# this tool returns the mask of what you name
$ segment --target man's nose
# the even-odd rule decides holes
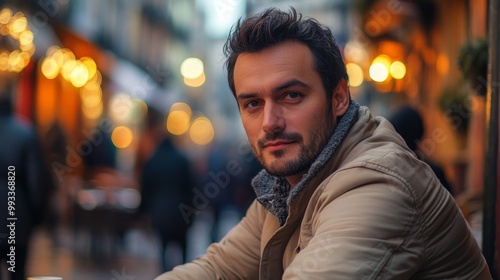
[[[264,114],[262,127],[265,133],[274,133],[278,131],[284,130],[286,123],[284,118],[282,112],[281,108],[272,103],[267,103],[264,107]]]

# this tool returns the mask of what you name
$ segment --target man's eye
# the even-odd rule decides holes
[[[285,99],[290,99],[294,100],[299,98],[303,95],[301,93],[297,92],[289,92],[285,95]]]
[[[245,102],[245,107],[248,108],[253,108],[257,107],[259,103],[256,101],[250,101],[246,103]]]

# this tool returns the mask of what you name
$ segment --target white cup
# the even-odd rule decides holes
[[[28,277],[27,280],[63,280],[63,278],[62,277],[50,276],[37,276],[35,277]]]

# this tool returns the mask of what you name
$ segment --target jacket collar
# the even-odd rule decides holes
[[[279,220],[280,225],[284,225],[289,215],[289,206],[298,198],[300,193],[309,185],[332,157],[335,152],[342,142],[357,118],[358,112],[360,106],[355,100],[351,100],[348,110],[341,118],[330,139],[302,179],[293,189],[284,177],[278,177],[270,175],[267,171],[263,170],[252,179],[252,186],[257,196],[257,200],[273,214]],[[315,191],[313,188],[309,188],[309,192]],[[303,198],[307,199],[308,195]]]

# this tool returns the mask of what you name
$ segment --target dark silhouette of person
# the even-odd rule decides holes
[[[111,138],[111,134],[106,127],[107,123],[103,121],[99,123],[95,130],[86,138],[89,139],[99,139],[92,145],[92,149],[90,153],[83,154],[83,158],[86,165],[85,178],[90,179],[100,174],[110,174],[114,176],[116,175],[115,173],[117,165],[117,149],[112,142]]]
[[[388,119],[394,127],[396,131],[400,134],[405,141],[408,147],[413,151],[414,151],[418,158],[422,160],[428,164],[434,172],[444,187],[452,194],[452,188],[446,177],[445,173],[441,166],[431,160],[419,150],[418,144],[422,139],[425,130],[422,118],[419,112],[415,109],[409,106],[404,106],[395,111]]]
[[[161,268],[163,272],[171,269],[171,266],[167,263],[169,259],[165,255],[165,251],[168,244],[175,241],[181,247],[183,256],[183,262],[186,262],[187,244],[187,232],[190,225],[184,219],[178,205],[189,203],[191,196],[191,191],[194,185],[194,181],[191,164],[189,160],[174,144],[168,135],[163,134],[163,139],[151,156],[145,163],[142,169],[140,182],[142,199],[141,204],[141,211],[148,215],[150,219],[152,227],[156,230],[159,235],[161,244],[160,251]]]
[[[50,183],[51,187],[46,194],[48,198],[47,201],[47,213],[42,222],[46,229],[50,232],[51,236],[56,243],[59,242],[58,238],[59,238],[57,229],[60,223],[64,221],[62,218],[59,197],[61,197],[63,191],[62,178],[58,178],[58,176],[55,172],[51,172]],[[66,149],[68,142],[67,135],[59,121],[54,121],[49,128],[43,140],[45,144],[43,151],[45,152],[44,157],[46,161],[46,166],[50,166],[52,162],[62,163],[66,163],[67,154]]]
[[[2,75],[0,79],[0,136],[0,194],[0,199],[2,208],[0,212],[0,220],[2,224],[0,228],[0,259],[2,266],[7,268],[10,279],[19,280],[26,280],[26,264],[28,253],[30,237],[35,226],[41,222],[45,195],[44,186],[48,177],[42,158],[39,143],[34,129],[28,124],[21,121],[13,115],[13,106],[11,97],[14,80]]]

